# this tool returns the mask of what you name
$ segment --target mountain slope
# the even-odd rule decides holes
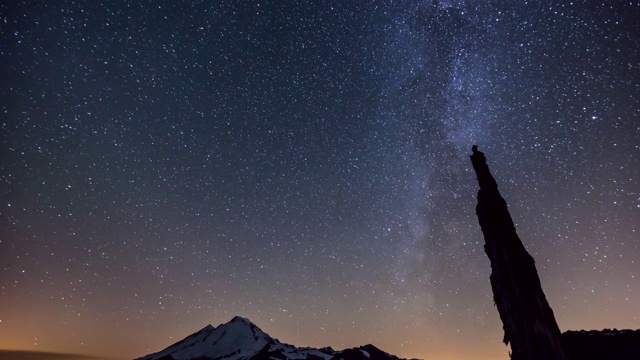
[[[281,342],[265,333],[247,319],[235,316],[230,322],[216,327],[209,325],[195,333],[159,352],[144,356],[135,360],[306,360],[401,360],[371,345],[340,351],[336,351],[330,348],[301,348]]]

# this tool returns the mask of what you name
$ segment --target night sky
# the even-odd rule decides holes
[[[640,28],[640,4],[635,1],[566,2],[552,1],[304,1],[45,1],[3,1],[0,5],[0,196],[0,348],[69,352],[133,358],[157,351],[208,325],[227,322],[235,315],[244,316],[281,341],[301,346],[345,348],[371,343],[398,356],[431,359],[509,359],[489,282],[490,266],[475,213],[477,183],[468,156],[473,143],[484,151],[525,246],[535,259],[544,290],[561,329],[640,328]]]

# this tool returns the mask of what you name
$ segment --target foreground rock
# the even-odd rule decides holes
[[[565,360],[560,331],[551,308],[546,300],[533,259],[524,247],[517,234],[505,201],[499,192],[497,184],[490,172],[484,154],[474,146],[471,158],[480,188],[477,197],[478,201],[476,212],[485,240],[485,251],[491,262],[492,271],[490,279],[496,305],[503,324],[505,344],[511,344],[512,353],[511,358],[515,360]]]
[[[579,331],[568,331],[562,334],[562,340],[565,347],[565,354],[568,360],[635,360],[640,359],[640,330],[615,330],[606,329],[601,331],[592,330],[588,331],[583,330]]]
[[[505,201],[499,193],[497,184],[490,172],[484,155],[475,145],[472,149],[471,159],[480,187],[476,212],[485,240],[485,250],[491,262],[492,271],[490,279],[495,301],[504,328],[504,342],[511,345],[511,358],[521,360],[565,359],[570,360],[640,360],[640,330],[567,331],[561,335],[552,310],[543,292],[533,259],[524,247],[517,234]]]

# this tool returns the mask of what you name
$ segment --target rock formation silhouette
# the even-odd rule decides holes
[[[491,262],[492,271],[490,279],[495,301],[503,326],[505,344],[511,344],[511,360],[565,360],[560,331],[551,308],[546,300],[533,259],[527,251],[518,236],[506,203],[499,192],[497,184],[489,170],[484,154],[474,145],[470,156],[480,188],[477,198],[478,202],[476,212],[485,240],[485,251]]]
[[[566,357],[570,360],[635,360],[640,359],[640,330],[629,330],[605,329],[600,331],[596,330],[567,331],[562,334],[562,340]]]

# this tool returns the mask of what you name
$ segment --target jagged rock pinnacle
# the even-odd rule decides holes
[[[496,306],[503,324],[505,344],[511,344],[511,358],[515,360],[565,360],[559,328],[542,289],[533,258],[528,253],[517,234],[505,201],[499,192],[497,184],[490,172],[484,155],[475,144],[472,148],[471,160],[480,187],[476,212],[485,240],[485,251],[491,262],[492,272],[490,278]]]

